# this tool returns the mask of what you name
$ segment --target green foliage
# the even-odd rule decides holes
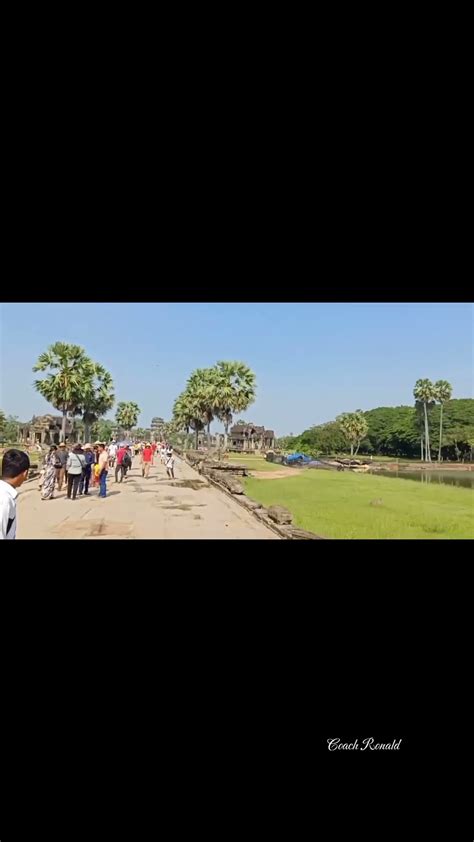
[[[63,413],[63,421],[61,439],[65,434],[66,414],[82,415],[85,427],[85,436],[89,437],[90,426],[111,408],[114,402],[113,385],[111,375],[99,364],[91,360],[80,346],[57,341],[41,354],[32,371],[49,372],[45,379],[35,381],[35,388],[46,400]]]
[[[211,422],[216,417],[223,422],[225,429],[225,442],[234,411],[245,410],[255,399],[255,375],[247,365],[238,361],[219,361],[214,367],[194,370],[188,379],[186,389],[176,399],[173,409],[173,418],[176,432],[194,430],[197,445],[199,432],[206,427],[209,436]]]
[[[116,425],[113,421],[101,419],[91,425],[91,437],[92,441],[98,441],[109,442],[112,438],[115,431],[116,433]]]
[[[136,426],[141,410],[137,404],[134,401],[124,402],[123,401],[118,403],[116,414],[116,419],[117,425],[121,428],[128,434],[129,434],[132,428]]]
[[[90,433],[91,425],[96,422],[112,408],[115,401],[114,388],[112,378],[110,374],[102,365],[90,361],[83,388],[83,398],[81,403],[75,410],[81,413],[84,422],[86,439],[90,439]]]
[[[282,449],[287,449],[296,452],[302,452],[308,455],[315,456],[343,452],[346,447],[346,442],[338,422],[334,421],[322,425],[314,426],[304,432],[299,436],[291,438],[287,438],[285,448],[281,444]]]
[[[345,439],[349,443],[350,447],[351,456],[357,454],[361,443],[368,431],[368,424],[361,409],[355,412],[349,413],[344,413],[336,419],[339,423],[340,427]],[[354,453],[354,447],[356,447],[355,454]]]
[[[379,407],[363,413],[368,426],[367,432],[360,445],[359,455],[371,454],[410,459],[420,459],[420,437],[424,430],[424,408],[421,403],[417,406]],[[474,399],[451,399],[443,405],[443,426],[442,457],[451,459],[464,458],[470,450],[469,442],[474,428]],[[336,454],[346,451],[346,443],[338,423],[334,422],[312,427],[296,437],[286,437],[278,440],[278,446],[286,450],[303,452],[313,456]],[[439,449],[440,405],[432,404],[428,410],[432,448]],[[459,452],[457,455],[452,432],[455,428]]]
[[[18,417],[10,415],[6,417],[4,412],[0,409],[0,441],[8,443],[17,443],[18,437],[18,423],[19,425]]]

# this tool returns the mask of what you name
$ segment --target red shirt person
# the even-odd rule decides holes
[[[152,462],[153,458],[153,451],[151,446],[148,443],[144,448],[142,455],[142,476],[148,479],[150,466]]]
[[[118,449],[116,457],[115,478],[115,482],[122,482],[123,478],[126,477],[127,469],[123,464],[124,457],[127,452],[127,448],[124,446],[122,446]],[[118,478],[120,474],[120,479]]]

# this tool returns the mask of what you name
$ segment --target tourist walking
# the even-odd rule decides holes
[[[96,442],[93,447],[94,463],[92,467],[92,486],[95,487],[99,485],[99,475],[100,471],[99,466],[99,442]]]
[[[54,490],[56,482],[56,457],[57,449],[56,445],[52,445],[49,452],[45,458],[44,473],[41,486],[42,491],[41,496],[41,500],[54,499]]]
[[[58,491],[62,490],[63,482],[65,484],[66,478],[68,451],[64,442],[61,442],[57,451],[55,464],[56,470],[56,476],[58,487]]]
[[[122,461],[123,466],[124,470],[124,474],[125,480],[127,477],[127,473],[132,467],[133,461],[133,457],[131,447],[127,445],[126,452]]]
[[[99,480],[100,484],[99,497],[104,499],[106,496],[106,482],[108,470],[108,455],[104,444],[99,445]]]
[[[161,463],[164,464],[165,464],[166,456],[166,448],[164,443],[162,443],[160,449]]]
[[[148,443],[144,448],[142,454],[142,476],[148,479],[149,475],[150,466],[152,461],[153,453],[151,446]]]
[[[79,495],[85,494],[84,496],[89,495],[89,486],[92,472],[95,462],[95,457],[91,443],[84,444],[84,450],[85,466],[82,473],[79,484]]]
[[[168,477],[174,479],[174,467],[175,459],[173,450],[170,446],[166,454],[166,460],[165,464],[167,472]]]
[[[2,475],[0,481],[0,539],[14,539],[16,535],[17,518],[16,517],[16,506],[17,490],[27,478],[30,465],[30,461],[28,455],[22,451],[15,449],[9,449],[3,454],[2,471]]]
[[[109,468],[114,468],[117,451],[117,444],[114,438],[110,444],[108,448],[108,449]]]
[[[84,453],[81,444],[77,443],[69,454],[67,462],[67,470],[68,474],[67,479],[67,499],[71,499],[71,493],[73,501],[76,499],[80,481],[86,464]]]
[[[126,447],[123,445],[118,448],[116,459],[115,476],[115,482],[119,482],[121,483],[123,479],[126,472],[123,463],[123,459],[127,451]],[[120,480],[118,478],[120,474]]]

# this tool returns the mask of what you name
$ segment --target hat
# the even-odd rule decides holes
[[[59,445],[59,447],[64,447],[66,446],[65,442],[60,442]]]
[[[94,441],[94,446],[98,446],[102,443],[100,441],[96,441],[95,443]]]
[[[92,447],[91,443],[88,443],[84,444],[83,448],[84,450],[87,449],[92,449]]]

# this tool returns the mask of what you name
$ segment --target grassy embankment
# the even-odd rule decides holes
[[[424,484],[408,480],[350,473],[303,469],[301,475],[272,480],[265,480],[249,477],[244,480],[247,495],[265,505],[279,504],[291,510],[296,525],[328,538],[373,538],[377,539],[442,538],[474,538],[474,496],[470,489],[439,484]]]

